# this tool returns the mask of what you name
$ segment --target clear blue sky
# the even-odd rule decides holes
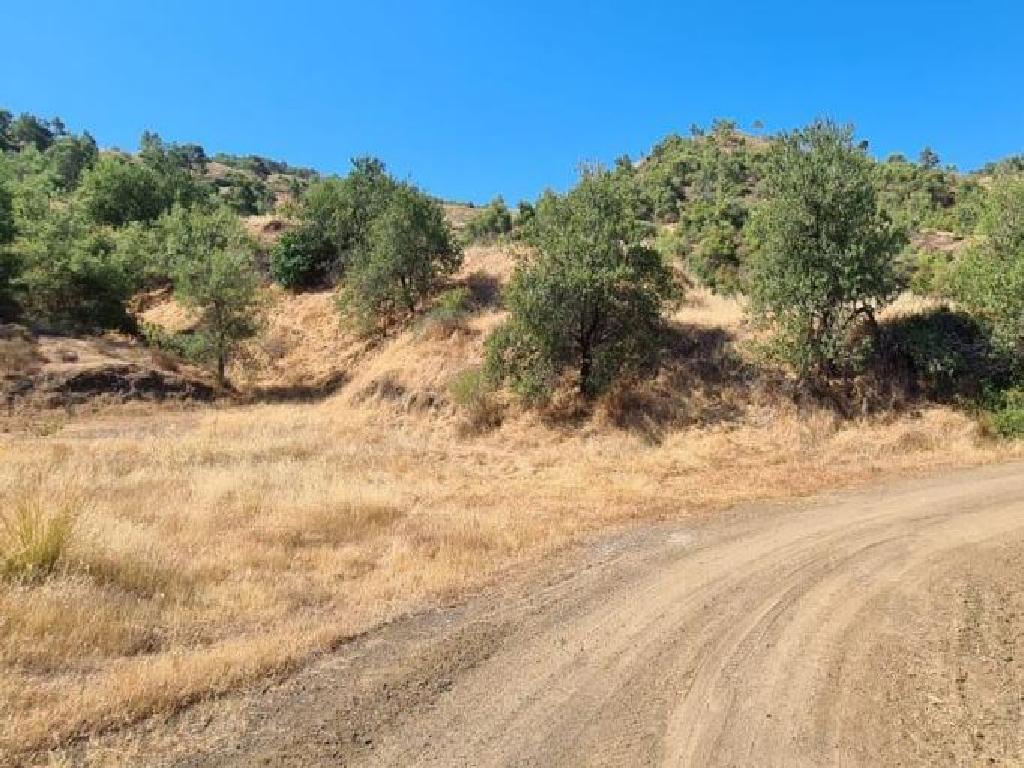
[[[134,148],[143,129],[155,130],[168,140],[201,142],[209,152],[257,153],[330,172],[344,172],[352,155],[377,154],[397,173],[444,197],[484,201],[500,192],[512,201],[571,183],[579,161],[611,161],[621,153],[641,154],[661,136],[722,115],[747,126],[760,119],[769,131],[795,127],[821,114],[853,122],[878,156],[897,150],[913,156],[928,143],[947,161],[966,169],[1024,148],[1024,5],[1018,1],[793,0],[710,2],[444,2],[271,2],[55,0],[48,3],[4,2],[2,10],[3,65],[0,69],[0,107],[63,117],[74,130],[89,128],[103,145]]]

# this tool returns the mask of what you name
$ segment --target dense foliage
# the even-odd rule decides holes
[[[951,280],[951,291],[964,305],[977,313],[991,329],[994,341],[1005,350],[1020,351],[1024,342],[1024,176],[999,177],[993,186],[982,214],[979,229],[983,239],[961,258]]]
[[[395,186],[382,210],[370,221],[348,265],[345,282],[339,297],[339,303],[343,311],[354,318],[363,330],[387,327],[403,316],[412,316],[428,296],[435,292],[444,279],[459,268],[462,254],[439,203],[406,183]]]
[[[874,327],[876,311],[894,298],[902,287],[894,258],[904,244],[903,235],[878,208],[871,163],[864,149],[854,143],[852,130],[824,121],[781,138],[770,151],[762,192],[763,202],[755,208],[747,229],[752,251],[750,270],[750,312],[756,322],[773,330],[773,350],[803,377],[826,377],[847,372],[857,351],[850,342],[859,319]]]
[[[530,237],[537,253],[518,268],[504,296],[511,316],[488,340],[487,371],[494,380],[505,381],[524,396],[537,399],[550,393],[567,373],[571,373],[580,392],[588,398],[601,393],[620,375],[645,368],[654,362],[663,330],[661,309],[675,294],[672,276],[656,251],[643,244],[645,230],[637,220],[634,209],[610,173],[587,172],[576,187],[563,197],[548,193],[538,203]]]
[[[498,196],[482,209],[466,224],[465,231],[466,239],[471,242],[486,241],[492,241],[510,234],[513,228],[513,217],[503,198]]]

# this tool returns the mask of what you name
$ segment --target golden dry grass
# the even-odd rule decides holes
[[[983,436],[971,418],[944,408],[861,422],[843,422],[827,411],[806,411],[744,393],[736,382],[700,382],[700,371],[681,365],[649,386],[648,398],[688,417],[663,420],[656,429],[615,419],[613,397],[583,421],[550,423],[533,414],[511,412],[496,431],[467,437],[447,394],[452,380],[479,360],[485,333],[501,316],[488,308],[445,336],[412,329],[379,345],[358,345],[337,328],[323,296],[313,294],[278,307],[267,332],[286,335],[278,365],[259,374],[273,381],[299,381],[343,370],[348,381],[339,393],[318,402],[266,404],[194,410],[120,409],[69,418],[47,434],[19,431],[0,436],[0,514],[22,507],[60,516],[69,526],[49,578],[0,580],[0,754],[27,754],[161,713],[295,666],[340,640],[403,613],[482,584],[510,566],[541,556],[601,527],[632,521],[701,514],[745,501],[796,496],[898,473],[1002,460],[1019,452]],[[684,328],[735,338],[743,333],[742,312],[734,302],[697,291],[674,319]],[[466,271],[496,269],[492,251],[478,251]]]

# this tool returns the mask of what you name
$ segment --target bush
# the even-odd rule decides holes
[[[292,230],[285,231],[271,250],[270,267],[271,278],[284,287],[293,290],[316,287],[326,282],[337,262],[337,249],[335,243],[325,236],[324,230],[306,223]]]
[[[314,182],[306,190],[299,208],[300,225],[293,234],[284,236],[272,252],[271,270],[273,278],[286,287],[294,289],[316,286],[333,276],[342,274],[357,251],[366,249],[371,228],[386,208],[399,185],[388,173],[383,163],[373,158],[357,158],[349,175],[344,178],[330,178]]]
[[[1005,177],[996,180],[988,197],[980,226],[984,241],[961,256],[950,276],[950,289],[953,296],[979,316],[991,330],[995,342],[1003,349],[1016,353],[1024,340],[1024,218],[1020,215],[1024,207],[1024,179]]]
[[[503,198],[498,196],[476,214],[467,224],[465,228],[466,239],[470,242],[485,241],[491,241],[510,234],[513,228],[513,221],[512,216]]]
[[[746,229],[752,253],[749,272],[750,312],[755,323],[773,331],[772,352],[795,368],[800,378],[825,380],[837,374],[848,375],[858,352],[848,344],[851,332],[862,318],[873,326],[876,311],[898,295],[902,284],[893,259],[906,242],[903,236],[878,209],[871,162],[864,147],[853,143],[853,130],[821,121],[778,140],[771,150],[761,203],[754,211]]]
[[[1024,388],[1013,388],[1002,393],[998,407],[993,411],[991,417],[993,426],[998,434],[1006,438],[1017,439],[1024,438]]]
[[[35,227],[24,240],[21,249],[21,272],[15,282],[22,308],[30,318],[68,330],[131,329],[132,323],[124,305],[135,287],[135,281],[118,253],[115,238],[109,230],[90,226],[73,206],[53,209],[45,220]]]
[[[440,294],[428,314],[426,320],[429,327],[435,328],[446,334],[450,333],[456,329],[462,327],[471,309],[472,299],[470,289],[464,285],[444,291]]]
[[[339,296],[339,308],[366,332],[390,326],[402,317],[414,315],[421,303],[432,294],[443,279],[457,270],[461,263],[461,250],[455,241],[443,210],[439,204],[412,186],[403,184],[396,189],[383,211],[371,225],[365,244],[356,250],[346,273],[345,284]]]
[[[145,165],[116,157],[101,157],[93,167],[84,173],[78,193],[87,213],[94,222],[119,227],[131,221],[153,221],[172,204],[173,198],[169,197],[158,173]]]
[[[993,349],[986,330],[969,314],[943,307],[898,318],[881,325],[881,337],[885,360],[891,366],[900,367],[911,388],[931,399],[948,400],[958,397],[976,398],[989,388],[1004,383],[1013,365]]]
[[[567,196],[545,195],[538,204],[532,238],[538,254],[518,267],[504,295],[511,316],[488,338],[486,369],[492,380],[506,382],[527,399],[542,399],[550,394],[564,373],[573,372],[580,393],[589,399],[606,389],[618,375],[653,364],[662,335],[662,305],[675,296],[675,285],[659,254],[642,243],[646,234],[631,205],[609,173],[589,171]]]

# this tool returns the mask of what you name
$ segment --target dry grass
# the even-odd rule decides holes
[[[635,519],[694,514],[751,499],[798,495],[895,472],[996,460],[1007,450],[979,439],[974,423],[943,409],[887,423],[843,424],[827,413],[806,415],[778,410],[751,414],[743,423],[677,431],[656,446],[630,432],[591,425],[570,432],[523,417],[482,438],[459,438],[447,424],[427,418],[395,418],[383,429],[379,410],[351,408],[340,398],[317,405],[282,405],[74,424],[54,438],[21,438],[3,444],[0,488],[17,489],[24,473],[46,469],[36,500],[88,493],[91,501],[75,514],[54,574],[40,584],[9,583],[0,597],[0,717],[0,750],[41,747],[173,708],[297,663],[318,649],[422,603],[480,583],[501,568],[546,552],[600,526]],[[3,502],[24,503],[9,489]]]
[[[468,436],[450,399],[452,382],[480,360],[483,336],[501,317],[491,308],[469,317],[464,330],[441,339],[411,331],[373,347],[355,347],[326,313],[325,298],[314,293],[277,312],[269,327],[291,340],[267,372],[299,368],[307,376],[325,376],[344,364],[348,381],[338,394],[320,401],[184,411],[123,409],[71,418],[54,434],[19,432],[0,436],[0,510],[32,509],[39,520],[61,520],[63,535],[55,555],[35,556],[48,563],[49,577],[0,581],[0,754],[26,754],[176,708],[301,663],[317,652],[394,616],[482,584],[505,568],[545,554],[605,525],[704,513],[744,501],[800,495],[898,473],[1002,460],[1016,449],[984,438],[970,418],[946,409],[855,423],[742,394],[743,381],[708,379],[725,369],[716,363],[710,373],[683,361],[653,384],[638,408],[688,413],[687,417],[663,419],[656,430],[607,417],[610,406],[570,425],[511,411],[499,428]],[[742,335],[741,313],[733,302],[699,293],[676,319],[706,341]],[[466,272],[485,271],[493,253],[482,250]]]

